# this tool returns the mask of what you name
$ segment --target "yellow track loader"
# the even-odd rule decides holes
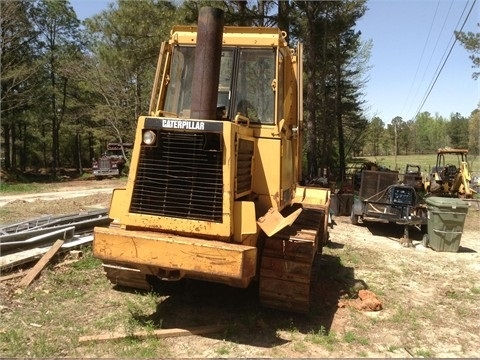
[[[173,26],[169,41],[162,44],[148,114],[139,117],[128,178],[125,188],[114,190],[109,215],[113,221],[109,228],[97,227],[94,231],[93,251],[95,256],[102,259],[107,276],[115,284],[149,290],[158,279],[168,281],[190,278],[227,284],[231,286],[245,288],[253,281],[259,281],[259,299],[262,306],[303,313],[309,312],[312,263],[326,241],[330,193],[328,189],[299,186],[302,167],[302,45],[290,49],[286,40],[286,33],[274,28],[224,26],[223,11],[213,8],[201,8],[197,26]]]

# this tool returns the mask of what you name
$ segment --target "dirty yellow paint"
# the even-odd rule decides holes
[[[255,276],[257,255],[257,249],[254,247],[208,240],[184,237],[163,233],[97,227],[94,231],[94,256],[110,261],[156,266],[163,269],[174,269],[201,274],[213,274],[234,279],[249,279]]]

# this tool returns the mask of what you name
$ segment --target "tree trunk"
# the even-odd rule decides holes
[[[315,5],[309,2],[306,2],[307,32],[306,30],[305,44],[306,52],[304,69],[305,69],[306,86],[305,107],[306,113],[304,135],[305,133],[305,143],[307,155],[307,170],[306,175],[310,178],[316,178],[318,169],[317,154],[316,117],[317,119],[316,91],[315,82],[310,80],[315,79],[315,61],[317,45],[314,39],[314,26],[315,24],[313,11],[309,11],[311,6]]]
[[[58,123],[57,114],[56,97],[55,93],[56,83],[54,70],[54,60],[52,55],[50,62],[51,68],[50,72],[51,90],[52,91],[51,96],[52,125],[52,142],[51,157],[52,157],[50,165],[53,177],[56,176],[58,160],[57,156],[58,142]]]
[[[20,124],[19,123],[21,137],[22,141],[22,145],[20,155],[20,166],[22,171],[26,171],[27,161],[27,145],[28,141],[27,136],[27,128],[26,123],[24,119],[23,118]]]
[[[328,62],[327,45],[327,40],[328,24],[326,18],[323,25],[322,50],[321,59],[323,59],[319,78],[321,99],[321,111],[322,115],[321,120],[321,127],[323,130],[322,142],[321,151],[322,167],[326,166],[325,161],[327,157],[330,152],[331,146],[331,141],[333,140],[333,136],[326,136],[326,134],[332,135],[329,130],[330,124],[328,112],[328,105],[327,86],[327,66]]]
[[[11,169],[11,141],[10,143],[11,137],[10,138],[11,134],[10,124],[7,122],[3,122],[2,127],[3,127],[4,145],[3,149],[4,161],[4,168],[7,169]]]
[[[289,2],[287,1],[279,1],[278,4],[278,21],[277,19],[279,29],[287,32],[287,41],[289,40],[288,33],[290,29],[290,24],[288,15],[289,13]]]
[[[263,27],[265,23],[264,20],[265,16],[264,1],[265,0],[258,0],[258,11],[259,15],[258,26]]]
[[[43,167],[45,168],[49,167],[47,165],[47,145],[45,140],[46,134],[45,126],[43,123],[41,126],[41,133],[43,141],[42,140],[42,145],[43,163]]]
[[[239,11],[238,9],[239,16],[240,14],[239,26],[247,26],[251,25],[247,23],[246,8],[247,10],[247,1],[245,0],[239,0],[241,1],[237,1]]]
[[[79,175],[82,176],[83,174],[82,158],[81,145],[81,136],[77,130],[75,141],[76,143],[76,156],[77,154],[76,168]]]
[[[91,161],[95,158],[94,145],[94,139],[93,134],[94,133],[90,132],[88,134],[89,153],[89,160]]]
[[[16,146],[16,132],[15,125],[14,123],[11,127],[11,167],[12,169],[16,169],[17,167],[17,158],[16,160],[17,155]]]
[[[141,94],[140,77],[137,72],[136,77],[135,94],[135,120],[139,118],[139,117],[142,112],[141,104],[142,104]]]
[[[343,124],[342,117],[343,117],[342,104],[342,88],[341,84],[342,78],[342,68],[341,64],[338,59],[336,62],[336,72],[335,76],[336,78],[335,85],[336,89],[335,100],[335,107],[336,121],[338,141],[339,161],[339,174],[342,180],[342,182],[345,177],[346,160],[345,157],[345,144]],[[337,50],[336,48],[337,54],[341,49],[340,42],[340,38],[337,37]]]

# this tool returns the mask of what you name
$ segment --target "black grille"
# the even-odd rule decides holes
[[[239,139],[238,149],[237,156],[237,169],[235,187],[235,192],[236,198],[251,193],[252,189],[252,162],[254,151],[254,145],[253,141],[243,139]]]
[[[142,146],[140,156],[134,188],[130,212],[135,213],[217,222],[222,222],[223,185],[222,166],[223,159],[221,138],[220,134],[165,131],[158,131],[158,145],[154,147]]]

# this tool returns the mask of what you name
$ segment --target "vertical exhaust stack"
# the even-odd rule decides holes
[[[208,7],[202,7],[199,12],[197,32],[197,43],[195,51],[195,60],[193,74],[191,116],[193,118],[205,120],[216,118],[216,112],[222,47],[224,19],[224,13],[221,9]]]

